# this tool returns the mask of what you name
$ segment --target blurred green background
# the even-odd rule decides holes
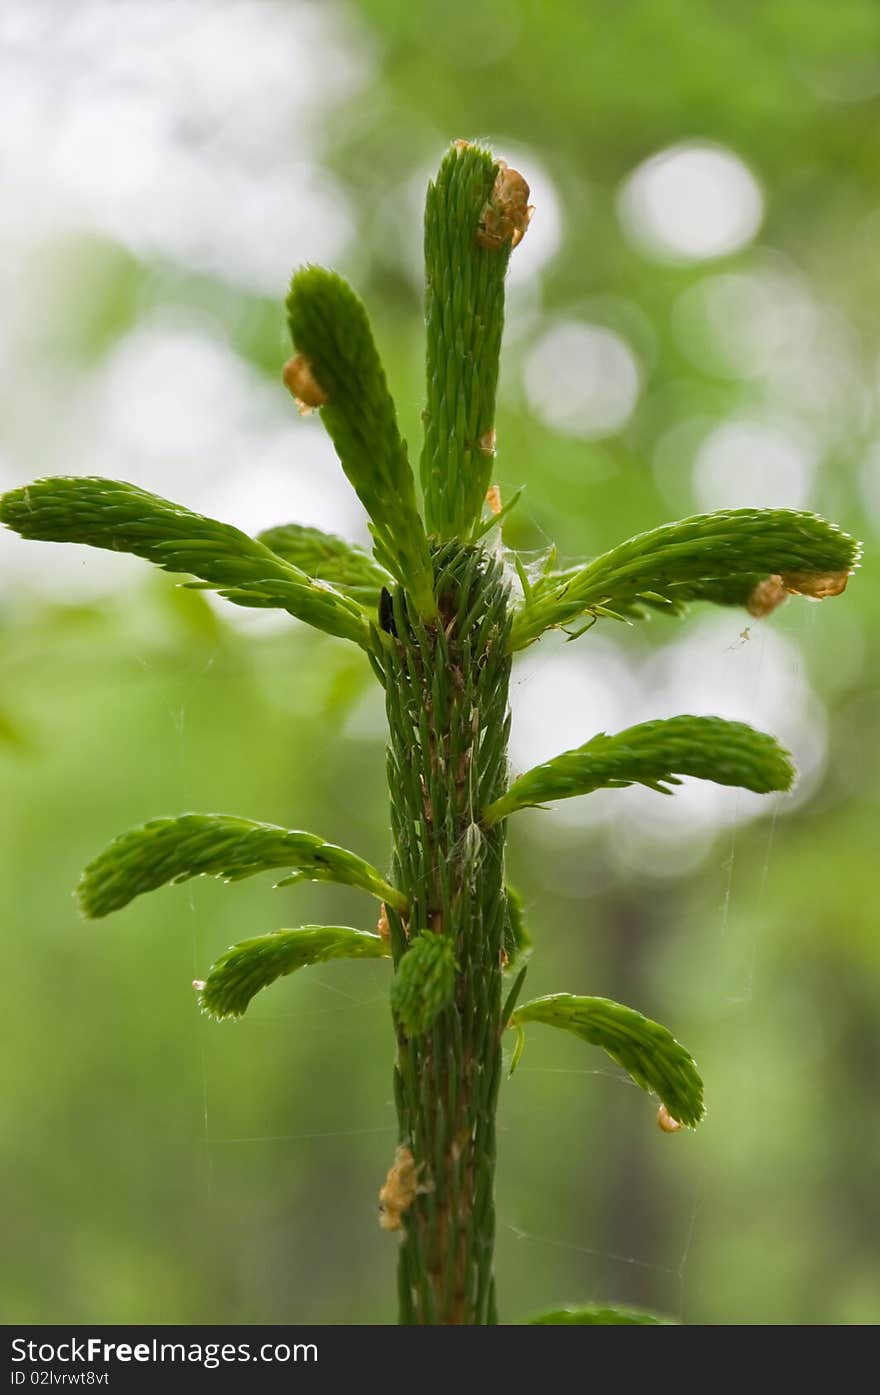
[[[515,820],[509,860],[537,943],[529,989],[614,995],[660,1019],[695,1053],[706,1081],[710,1115],[697,1134],[661,1135],[649,1100],[588,1047],[535,1029],[500,1106],[498,1285],[504,1321],[559,1303],[598,1300],[650,1305],[690,1323],[875,1323],[880,1317],[877,1076],[880,1069],[880,946],[875,911],[880,747],[880,576],[873,545],[879,519],[880,9],[870,0],[776,0],[732,6],[706,0],[357,2],[10,0],[0,17],[0,296],[0,487],[54,472],[115,474],[252,530],[294,518],[364,539],[364,518],[314,419],[299,421],[277,379],[287,351],[281,301],[294,264],[330,260],[366,297],[408,438],[417,441],[422,390],[420,207],[426,180],[451,137],[484,137],[533,183],[534,224],[513,259],[498,425],[501,491],[528,486],[505,534],[510,545],[587,556],[640,529],[699,509],[754,504],[817,508],[866,540],[866,565],[839,601],[791,603],[764,623],[728,611],[596,630],[567,648],[553,637],[520,658],[514,681],[516,767],[628,722],[687,709],[755,720],[786,740],[804,773],[795,796],[773,802],[690,785],[668,802],[646,791],[601,795]],[[233,939],[311,920],[370,925],[372,908],[346,888],[196,884],[155,893],[105,923],[81,923],[70,895],[81,866],[118,831],[158,814],[215,809],[312,829],[384,865],[388,852],[381,699],[359,652],[279,618],[225,608],[126,558],[31,543],[0,537],[0,896],[4,934],[1,1174],[5,1207],[0,1313],[4,1322],[385,1322],[393,1320],[395,1241],[377,1227],[376,1198],[395,1146],[386,964],[334,964],[277,985],[235,1026],[200,1018],[190,984]]]

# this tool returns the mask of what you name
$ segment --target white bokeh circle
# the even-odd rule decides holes
[[[598,439],[615,434],[625,426],[635,408],[640,388],[640,372],[635,356],[623,337],[605,326],[571,321],[555,325],[541,335],[526,357],[523,372],[524,387],[531,410],[549,426],[564,433],[584,439]]]
[[[746,164],[732,152],[720,146],[699,142],[688,142],[665,149],[639,165],[626,179],[618,194],[618,213],[625,233],[642,252],[659,260],[698,261],[727,255],[748,244],[758,232],[763,218],[764,201],[760,186]]]

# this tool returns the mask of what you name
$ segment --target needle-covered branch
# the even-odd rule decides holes
[[[644,1089],[655,1093],[674,1120],[683,1125],[695,1127],[704,1116],[702,1081],[692,1058],[666,1028],[628,1007],[607,998],[555,994],[532,1000],[515,1009],[508,1024],[520,1033],[527,1023],[539,1022],[571,1032],[590,1044],[601,1047]],[[518,1061],[522,1042],[513,1062]]]
[[[761,793],[789,790],[795,774],[788,754],[772,737],[745,724],[719,718],[684,715],[675,718],[645,722],[610,736],[601,732],[584,745],[564,753],[528,771],[514,781],[506,793],[483,811],[482,822],[489,827],[518,810],[589,793],[601,788],[622,788],[637,782],[665,794],[673,792],[665,786],[681,784],[680,776],[692,776]]]
[[[486,150],[457,141],[441,164],[436,181],[429,185],[425,213],[427,388],[421,474],[428,530],[444,539],[457,536],[466,541],[478,523],[493,467],[495,431],[495,405],[504,310],[504,277],[517,228],[492,209],[513,171],[505,172]]]
[[[538,583],[515,618],[511,640],[512,649],[521,648],[537,639],[544,631],[608,609],[623,608],[628,615],[641,604],[653,607],[702,600],[725,604],[747,604],[759,583],[772,576],[778,578],[783,594],[788,591],[818,598],[841,593],[861,554],[857,541],[815,514],[792,511],[743,509],[696,516],[640,534],[593,560],[547,576]]]
[[[312,266],[295,273],[286,305],[292,339],[319,390],[321,415],[344,470],[369,514],[378,560],[409,590],[420,614],[427,619],[436,614],[431,563],[425,529],[416,504],[414,479],[364,305],[344,280],[330,271]]]
[[[46,478],[7,493],[0,498],[0,520],[24,538],[55,542],[78,543],[112,551],[132,553],[172,573],[187,573],[198,577],[232,601],[243,605],[282,609],[317,628],[367,647],[369,640],[369,623],[357,602],[314,580],[261,543],[233,526],[205,517],[125,482],[87,476]]]
[[[326,533],[319,529],[294,523],[269,528],[257,535],[257,540],[283,559],[316,580],[327,582],[371,611],[376,610],[382,588],[393,586],[393,577],[363,549],[335,535]]]
[[[232,946],[213,964],[199,995],[199,1002],[204,1011],[217,1020],[242,1016],[255,995],[280,977],[288,975],[308,965],[339,958],[353,959],[390,957],[390,945],[380,935],[348,927],[308,925],[297,929],[281,930],[249,939]]]
[[[97,919],[128,904],[136,896],[173,882],[178,883],[203,874],[234,882],[266,870],[285,867],[293,870],[285,882],[304,880],[337,882],[361,888],[400,911],[406,910],[406,897],[387,882],[373,866],[347,850],[326,842],[314,834],[227,815],[187,814],[175,817],[154,819],[117,837],[84,871],[77,892],[83,914]]]

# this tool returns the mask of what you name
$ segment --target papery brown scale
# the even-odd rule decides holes
[[[306,415],[316,408],[326,404],[328,397],[315,379],[310,362],[304,354],[297,354],[286,362],[282,371],[283,382],[297,402],[301,415]]]
[[[498,172],[489,198],[481,213],[476,236],[479,245],[490,250],[499,250],[509,241],[513,249],[517,246],[527,230],[534,209],[528,203],[530,191],[528,183],[520,173],[499,160],[497,164]]]
[[[786,591],[815,599],[823,599],[841,595],[846,588],[850,573],[846,571],[823,573],[796,571],[782,574],[781,581]]]
[[[786,600],[789,593],[781,576],[774,574],[759,582],[752,590],[745,604],[749,614],[756,618],[763,618],[771,613]]]

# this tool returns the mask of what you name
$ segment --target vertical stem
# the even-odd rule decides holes
[[[426,321],[427,337],[425,435],[420,468],[428,532],[443,538],[471,538],[490,480],[494,454],[495,403],[504,312],[504,280],[511,249],[509,242],[489,248],[478,242],[479,219],[490,198],[498,167],[489,152],[458,141],[445,158],[427,196],[425,214]]]
[[[401,589],[394,594],[394,646],[382,649],[390,739],[388,755],[394,879],[411,901],[407,924],[389,912],[396,966],[416,933],[427,929],[453,939],[457,968],[454,998],[423,1036],[409,1036],[398,1022],[395,1085],[400,1141],[412,1150],[419,1183],[418,1195],[405,1214],[399,1264],[400,1322],[477,1325],[496,1322],[493,1276],[495,1117],[501,1066],[501,958],[506,909],[504,886],[504,824],[484,831],[478,823],[479,810],[505,787],[510,660],[506,653],[510,618],[499,563],[478,547],[449,542],[433,553],[440,618],[425,626]]]

